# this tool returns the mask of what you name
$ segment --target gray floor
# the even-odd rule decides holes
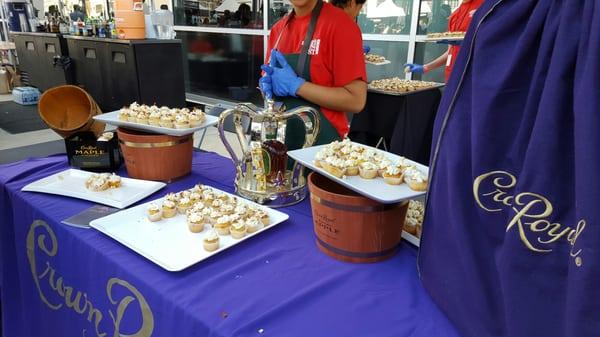
[[[0,129],[0,164],[10,163],[31,157],[41,157],[57,153],[65,153],[64,141],[60,136],[50,129],[41,130],[17,134],[12,134]],[[202,144],[199,144],[202,136],[202,132],[197,132],[194,136],[194,146],[197,147],[200,145],[200,149],[215,152],[227,157],[230,157],[221,140],[215,127],[209,127],[203,140]],[[226,133],[226,137],[237,152],[240,148],[237,139],[233,133]],[[0,101],[12,100],[12,95],[0,95]],[[107,130],[114,129],[108,125]]]

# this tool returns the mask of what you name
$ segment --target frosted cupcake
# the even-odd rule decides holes
[[[221,235],[226,235],[230,234],[230,225],[231,227],[230,217],[226,215],[219,217],[216,221],[213,226],[217,233]]]
[[[176,115],[174,125],[176,129],[183,129],[190,128],[190,124],[189,120],[187,116],[183,114]]]
[[[210,230],[204,238],[203,241],[203,246],[206,251],[214,251],[218,249],[219,247],[219,238],[218,233],[214,230]]]
[[[154,126],[160,126],[161,113],[158,111],[154,111],[150,113],[148,117],[148,124]]]
[[[189,198],[185,197],[181,197],[179,200],[179,202],[177,204],[177,209],[179,213],[184,214],[185,214],[187,210],[191,207],[191,203]]]
[[[404,172],[404,180],[412,190],[419,191],[426,191],[428,183],[427,182],[427,177],[421,172],[417,169],[412,166],[404,169],[403,174]]]
[[[176,204],[172,201],[167,200],[163,202],[162,209],[162,216],[165,218],[170,218],[175,216],[177,212],[176,208]]]
[[[173,118],[169,115],[162,115],[159,123],[161,127],[173,128],[174,124],[173,122]]]
[[[367,179],[373,179],[377,177],[378,173],[378,166],[374,164],[371,162],[364,162],[359,165],[359,174],[362,178]]]
[[[187,216],[187,221],[189,230],[194,233],[198,233],[204,230],[204,220],[201,214],[193,212]]]
[[[205,118],[202,118],[198,115],[191,113],[188,117],[188,119],[190,127],[195,127],[199,126],[203,123],[204,119]]]
[[[108,179],[108,183],[110,188],[118,188],[120,187],[122,182],[121,177],[113,173],[113,174],[110,175]]]
[[[246,225],[243,220],[239,220],[241,221],[233,222],[229,229],[231,236],[236,239],[240,239],[244,237],[246,234]]]
[[[246,220],[246,227],[247,233],[253,233],[263,228],[264,228],[264,226],[263,222],[259,219],[255,217],[252,217]]]
[[[161,220],[162,216],[162,214],[161,210],[158,206],[154,204],[150,204],[148,207],[147,212],[148,219],[153,222]]]
[[[345,171],[346,175],[351,176],[355,176],[359,174],[359,168],[358,164],[355,160],[351,159],[347,159],[344,161]]]
[[[403,181],[403,174],[401,169],[400,166],[396,165],[389,165],[383,173],[382,175],[385,182],[391,185],[400,185]]]

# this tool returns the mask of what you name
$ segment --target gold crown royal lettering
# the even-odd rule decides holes
[[[510,190],[517,185],[517,177],[505,171],[492,171],[476,177],[473,184],[473,195],[478,206],[485,211],[492,213],[507,210],[513,214],[506,226],[506,233],[513,229],[518,231],[520,239],[527,249],[537,253],[549,253],[553,251],[553,244],[563,239],[571,246],[570,255],[578,267],[583,266],[582,249],[576,249],[577,240],[584,231],[586,224],[585,219],[581,219],[572,227],[551,221],[554,208],[549,199],[539,194],[531,192],[523,192],[511,195]]]
[[[58,252],[58,243],[54,232],[46,222],[37,219],[31,225],[26,239],[27,255],[31,273],[41,301],[52,310],[58,310],[64,307],[72,310],[94,325],[96,336],[105,337],[109,333],[101,331],[101,324],[106,316],[99,310],[95,306],[85,292],[79,291],[67,284],[65,279],[57,274],[57,270],[51,266],[50,261],[39,264],[35,254],[38,249],[47,258],[55,257]],[[154,327],[154,320],[152,311],[143,295],[132,285],[123,279],[111,278],[107,281],[106,294],[110,303],[116,307],[115,311],[108,310],[113,330],[110,336],[117,337],[121,336],[136,337],[151,337]],[[126,335],[121,331],[121,323],[130,316],[132,312],[141,312],[141,321],[139,329],[131,335]],[[114,298],[113,288],[123,287],[130,295],[125,296],[119,300]],[[41,233],[36,236],[36,228]],[[139,308],[134,308],[136,303]]]

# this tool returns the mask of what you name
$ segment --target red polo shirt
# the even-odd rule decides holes
[[[365,81],[367,80],[362,44],[362,37],[358,26],[344,11],[328,3],[324,3],[317,23],[308,53],[311,57],[310,74],[312,83],[328,87],[342,87],[357,79]],[[287,26],[277,46],[275,44],[284,26],[287,16],[278,21],[271,30],[268,47],[267,59],[269,59],[271,49],[275,47],[284,54],[299,53],[310,22],[311,14],[300,17],[296,16]],[[321,107],[321,111],[336,129],[341,137],[345,137],[349,130],[349,126],[344,112],[332,110]]]
[[[457,31],[466,32],[471,22],[473,16],[476,11],[485,0],[473,0],[468,2],[464,2],[449,16],[448,31]],[[451,45],[449,49],[448,57],[445,70],[445,77],[447,81],[453,68],[460,49],[460,46]]]

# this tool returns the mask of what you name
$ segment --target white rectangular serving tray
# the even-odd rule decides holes
[[[105,234],[168,271],[173,272],[181,271],[212,256],[230,248],[283,222],[290,217],[286,214],[237,197],[238,201],[256,205],[268,212],[271,221],[270,225],[254,233],[248,234],[240,239],[234,239],[231,235],[220,236],[220,247],[216,251],[208,252],[203,247],[203,238],[211,228],[207,224],[201,233],[193,233],[189,231],[185,215],[179,214],[172,218],[151,222],[147,217],[147,207],[151,202],[161,206],[162,198],[91,221],[90,226]]]
[[[314,161],[315,156],[325,145],[310,147],[291,151],[287,154],[304,166],[309,168],[366,197],[385,204],[394,203],[406,200],[413,199],[425,194],[425,192],[411,190],[406,183],[399,185],[390,185],[384,182],[383,178],[368,179],[364,179],[359,176],[349,176],[344,179],[336,177],[323,169],[315,166]],[[387,158],[393,162],[398,162],[401,157],[378,149],[357,143],[358,145],[378,152],[384,154]],[[409,160],[413,164],[421,171],[428,176],[428,167]]]
[[[191,134],[197,131],[217,124],[219,119],[218,117],[210,115],[205,115],[206,119],[201,125],[191,128],[179,129],[155,126],[119,120],[118,115],[119,111],[115,111],[94,116],[94,119],[111,125],[120,126],[133,129],[150,132],[174,136],[181,136]]]
[[[38,180],[23,187],[21,191],[46,193],[82,199],[118,208],[124,208],[146,197],[163,188],[166,184],[161,182],[149,181],[122,177],[121,187],[102,191],[94,191],[88,190],[85,186],[85,181],[94,173],[75,169],[69,169]]]

